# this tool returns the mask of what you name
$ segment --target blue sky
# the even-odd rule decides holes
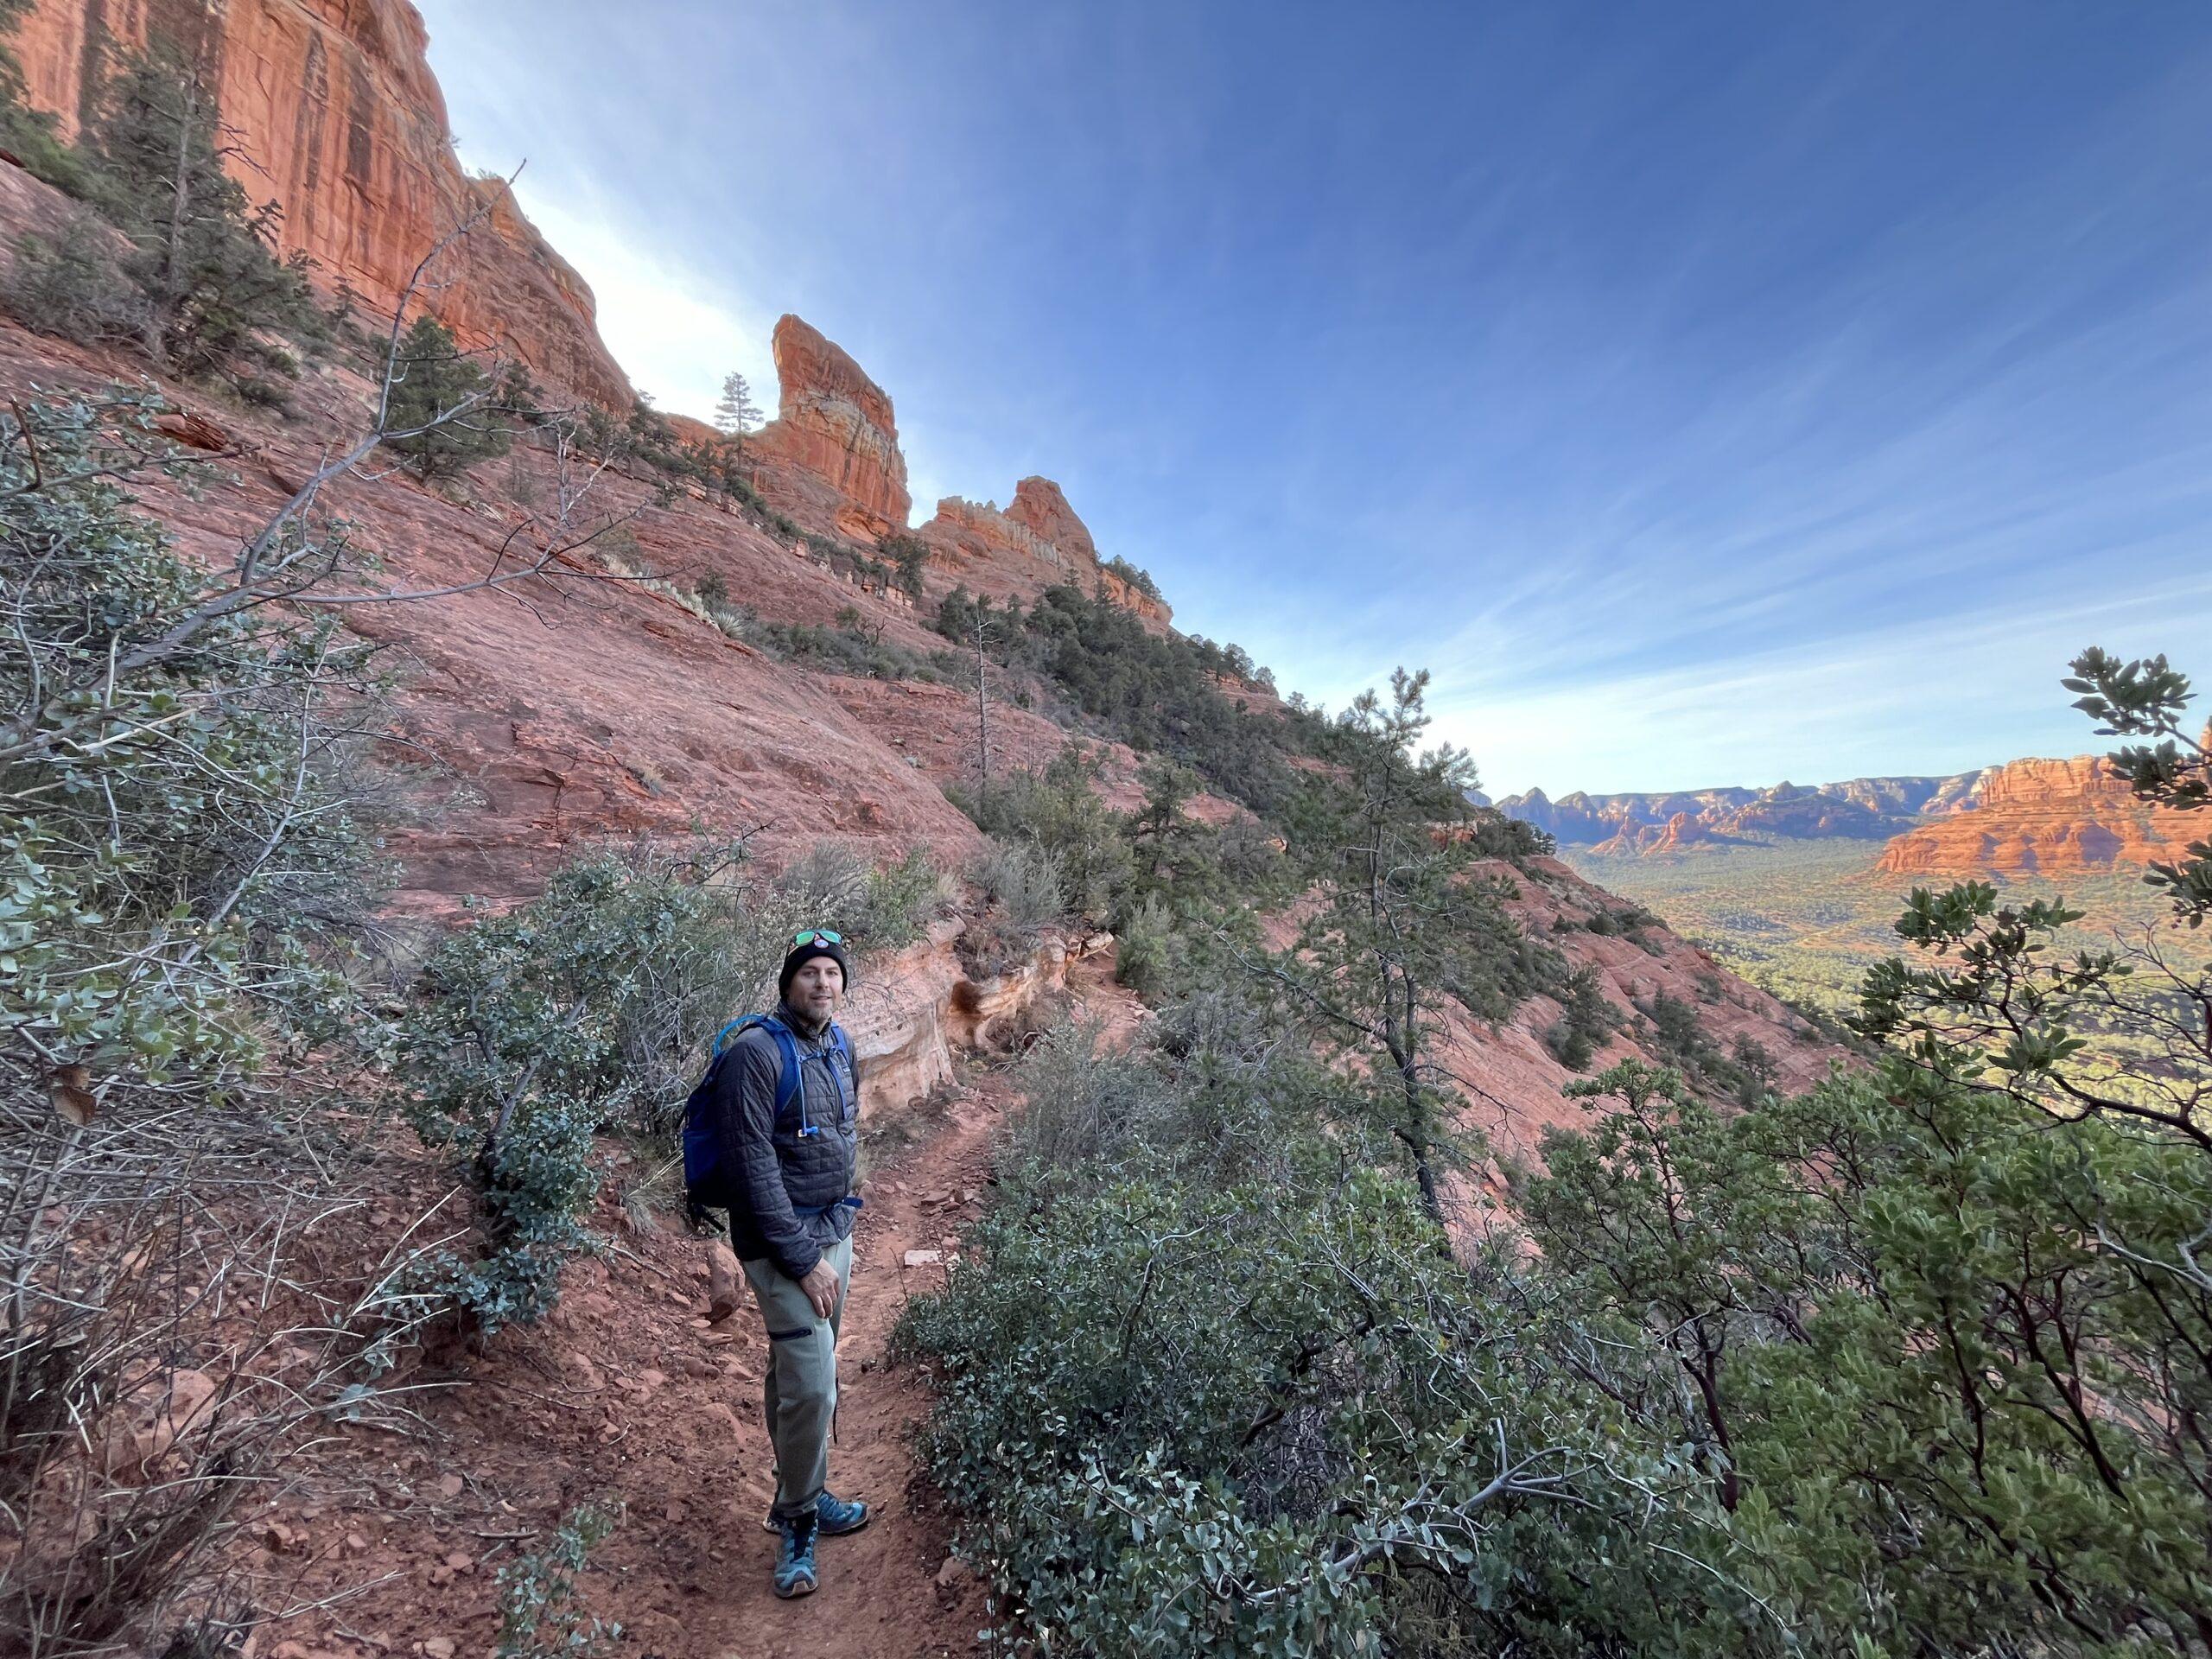
[[[464,162],[511,171],[526,208],[596,289],[609,346],[661,407],[704,415],[731,366],[773,408],[769,328],[793,309],[847,347],[894,398],[920,518],[942,493],[1005,500],[1025,474],[1058,478],[1101,545],[1152,570],[1186,629],[1234,641],[1332,708],[1402,662],[1433,670],[1439,732],[1473,749],[1491,790],[1626,790],[1947,771],[2095,744],[2055,681],[2080,645],[2167,653],[2212,682],[2212,16],[2202,4],[1503,5],[715,3],[654,0],[613,10],[578,0],[419,0]]]

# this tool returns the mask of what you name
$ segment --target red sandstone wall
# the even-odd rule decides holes
[[[326,289],[349,289],[369,311],[388,313],[417,262],[440,236],[482,204],[487,221],[439,265],[446,282],[425,303],[472,346],[494,346],[523,359],[546,382],[623,410],[632,397],[628,382],[598,337],[590,289],[524,218],[504,182],[467,178],[453,155],[443,100],[428,65],[425,26],[406,0],[38,0],[15,39],[32,103],[59,116],[66,136],[74,136],[119,54],[162,41],[200,66],[234,133],[233,172],[256,200],[276,200],[283,207],[282,246],[308,254]]]
[[[1879,861],[1879,868],[1894,873],[1969,875],[1985,873],[2060,873],[2141,863],[2168,855],[2192,837],[2187,815],[2143,806],[2101,757],[2082,756],[2068,760],[2021,760],[1993,770],[1983,782],[1978,809],[1936,820],[1891,840]]]

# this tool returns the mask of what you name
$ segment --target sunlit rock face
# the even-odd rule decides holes
[[[1983,779],[1974,810],[1937,818],[1891,841],[1878,867],[1895,873],[1965,875],[1989,873],[2063,873],[2139,864],[2169,856],[2202,830],[2186,814],[2142,804],[2103,758],[2082,756],[2068,760],[2025,759],[1992,770]]]
[[[769,504],[809,530],[875,540],[906,527],[912,506],[892,400],[843,349],[795,315],[785,315],[773,330],[772,349],[780,385],[779,418],[745,441],[745,451],[755,467],[757,486]]]
[[[1092,536],[1053,480],[1033,476],[1021,480],[1006,509],[957,497],[944,498],[919,533],[931,550],[935,564],[974,593],[996,600],[1032,600],[1046,587],[1066,583],[1090,593],[1103,586],[1109,600],[1163,629],[1173,617],[1166,604],[1135,588],[1100,563]]]

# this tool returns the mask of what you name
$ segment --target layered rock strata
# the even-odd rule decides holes
[[[2208,829],[2201,817],[2144,804],[2102,757],[2080,756],[2067,760],[2025,759],[1992,770],[1982,784],[1976,810],[1929,822],[1891,840],[1878,862],[1883,871],[1914,874],[2050,874],[2105,869],[2166,857]]]
[[[1579,791],[1552,800],[1539,788],[1498,801],[1501,811],[1545,830],[1564,845],[1590,845],[1604,854],[1634,853],[1668,849],[1688,841],[1765,836],[1805,839],[1848,838],[1874,840],[1895,835],[1919,821],[1974,809],[1982,782],[1994,770],[1942,776],[1856,779],[1809,787],[1784,783],[1762,790],[1737,786],[1658,793],[1589,794]],[[1677,818],[1683,823],[1672,836],[1662,833]]]

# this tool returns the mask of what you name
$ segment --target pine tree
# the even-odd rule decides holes
[[[715,409],[714,424],[717,429],[730,437],[741,439],[759,427],[763,420],[762,411],[752,400],[748,385],[741,373],[733,372],[725,378],[721,398]]]
[[[257,329],[313,329],[318,323],[302,260],[279,262],[272,249],[279,213],[274,202],[252,207],[243,188],[224,170],[224,130],[214,99],[186,67],[165,55],[148,55],[130,63],[106,86],[87,144],[99,168],[101,203],[134,245],[125,269],[149,302],[143,346],[156,362],[184,373],[206,372],[239,353],[252,355]]]
[[[507,452],[510,430],[496,412],[490,378],[476,362],[460,351],[451,333],[428,314],[419,316],[399,342],[393,359],[387,427],[397,435],[385,440],[425,478],[459,475],[475,461]]]
[[[1471,758],[1449,744],[1415,753],[1431,720],[1424,703],[1429,673],[1395,671],[1389,700],[1363,692],[1323,735],[1319,753],[1332,773],[1302,791],[1287,826],[1313,907],[1292,949],[1274,959],[1272,976],[1324,1051],[1346,1064],[1347,1076],[1366,1073],[1358,1092],[1361,1116],[1404,1154],[1430,1215],[1442,1220],[1440,1175],[1454,1154],[1447,1073],[1434,1057],[1440,1000],[1450,987],[1461,995],[1481,977],[1475,962],[1490,945],[1510,946],[1513,931],[1488,888],[1468,876],[1475,849],[1464,830],[1471,811],[1464,792],[1476,782]]]

